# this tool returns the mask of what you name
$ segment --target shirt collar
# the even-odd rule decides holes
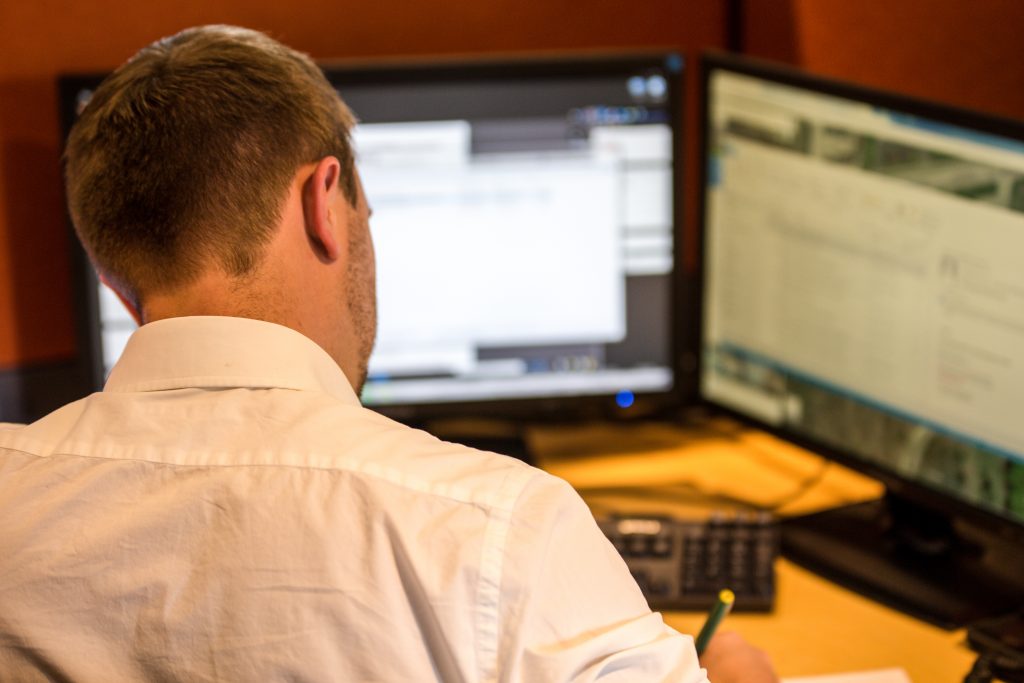
[[[291,328],[258,320],[228,317],[178,317],[152,322],[141,327],[131,336],[121,357],[112,370],[104,390],[110,392],[139,392],[189,388],[278,388],[325,392],[344,402],[358,405],[359,401],[349,382],[335,361],[316,343]]]

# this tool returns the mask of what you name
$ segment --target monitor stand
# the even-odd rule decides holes
[[[924,509],[889,492],[882,499],[784,520],[782,527],[782,553],[791,560],[842,585],[895,608],[945,628],[955,628],[983,617],[1005,613],[1024,604],[1024,561],[1018,545]]]

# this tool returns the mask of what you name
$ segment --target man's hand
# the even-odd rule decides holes
[[[778,683],[778,679],[766,653],[754,647],[739,635],[733,632],[720,632],[713,637],[700,659],[700,663],[708,671],[708,678],[711,683]]]

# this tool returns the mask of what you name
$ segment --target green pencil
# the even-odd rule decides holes
[[[695,645],[698,656],[702,655],[722,619],[729,613],[735,601],[735,595],[730,589],[724,589],[719,592],[718,597],[695,641]]]

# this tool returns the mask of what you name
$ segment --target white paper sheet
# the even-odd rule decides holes
[[[782,683],[913,683],[904,670],[897,668],[888,669],[818,676],[799,677],[783,679]]]

